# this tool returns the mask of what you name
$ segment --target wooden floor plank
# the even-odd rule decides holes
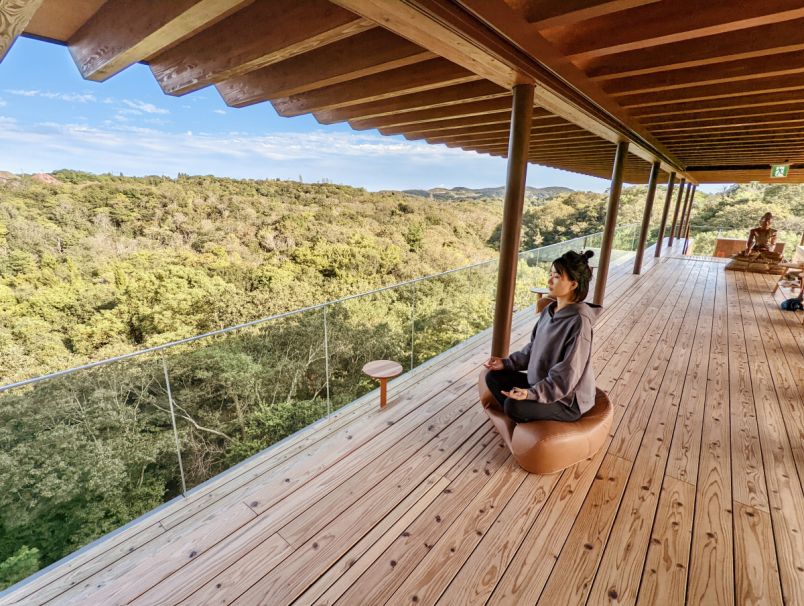
[[[729,384],[731,408],[732,472],[733,497],[734,501],[768,512],[768,503],[751,381],[751,377],[742,319],[734,272],[726,272],[727,304],[729,347]],[[760,343],[751,343],[751,355],[756,354]]]
[[[513,497],[528,475],[511,458],[506,463],[472,500],[462,514],[430,549],[425,557],[390,598],[389,602],[394,604],[411,603],[434,604],[456,573],[494,523],[505,506]]]
[[[505,462],[510,455],[498,435],[487,435],[478,445],[483,447],[480,451],[473,449],[473,457],[465,462],[461,470],[468,470],[454,481],[445,475],[441,477],[445,484],[444,488],[422,507],[418,506],[405,514],[404,518],[388,531],[383,531],[379,525],[363,537],[361,541],[302,594],[294,604],[332,604],[351,588],[360,584],[358,580],[371,568],[383,571],[378,575],[386,585],[396,571],[396,567],[412,569],[418,560],[406,546],[400,547],[399,543],[411,542],[411,546],[415,545],[418,538],[410,538],[420,532],[419,520],[432,521],[435,530],[443,530],[456,513]],[[376,586],[369,586],[366,590],[378,592],[383,590]],[[435,542],[434,538],[428,537],[418,542]],[[372,578],[377,573],[369,573],[365,578]],[[389,593],[395,589],[396,585],[389,590],[385,589]],[[399,556],[394,555],[395,549]],[[438,471],[443,471],[444,465]]]
[[[0,603],[208,603],[332,604],[395,603],[487,604],[552,603],[794,603],[801,601],[804,510],[801,477],[804,460],[804,331],[795,315],[781,312],[764,276],[723,272],[723,264],[681,257],[650,260],[643,276],[633,276],[629,264],[613,265],[593,356],[599,380],[616,402],[614,425],[602,451],[556,476],[530,476],[515,466],[477,404],[477,372],[488,351],[491,331],[485,331],[396,382],[395,404],[385,411],[376,410],[376,394],[369,394],[331,419],[299,434],[202,487],[184,502],[178,502],[50,571],[28,586],[0,598]],[[512,324],[512,348],[519,348],[528,340],[535,316],[531,307],[517,314]]]
[[[695,500],[695,486],[666,474],[663,481],[655,523],[639,589],[637,604],[648,606],[659,604],[665,606],[684,605],[686,598],[687,576]]]
[[[480,543],[463,565],[439,599],[441,604],[484,604],[500,577],[511,561],[522,538],[533,523],[555,486],[558,476],[540,476],[529,473],[524,482],[506,505],[493,526],[483,536]]]
[[[652,533],[663,478],[668,457],[680,401],[684,395],[683,387],[689,389],[684,377],[688,371],[690,344],[687,340],[677,341],[676,337],[684,332],[679,329],[684,325],[694,333],[700,311],[707,273],[698,271],[695,277],[700,278],[693,288],[688,290],[686,306],[675,308],[674,315],[680,312],[681,318],[670,324],[669,333],[670,337],[668,362],[660,372],[662,379],[653,401],[641,408],[650,414],[635,457],[633,469],[619,510],[590,592],[589,601],[594,604],[615,603],[632,603],[636,601]]]
[[[728,335],[725,301],[726,296],[725,271],[717,271],[714,307],[706,387],[706,413],[703,419],[701,450],[696,492],[693,532],[687,588],[687,599],[690,604],[708,603],[727,606],[734,603],[731,465]]]
[[[560,603],[577,604],[585,603],[617,510],[632,467],[631,462],[609,454],[604,459],[581,510],[541,595],[538,603],[547,606]]]
[[[766,512],[735,501],[734,506],[735,566],[735,595],[737,604],[782,605],[782,599],[778,569],[776,565],[770,515]]]
[[[781,579],[784,602],[788,604],[804,603],[804,497],[773,379],[773,374],[768,357],[769,344],[775,341],[775,333],[765,326],[760,327],[756,319],[750,291],[754,283],[743,274],[736,276],[746,341],[760,344],[755,353],[749,357],[757,416],[775,545],[775,550]]]
[[[689,390],[681,400],[667,468],[666,474],[688,483],[695,484],[698,473],[703,417],[708,404],[706,397],[706,384],[711,346],[711,338],[714,313],[715,291],[718,273],[716,268],[710,268],[694,336],[683,336],[680,340],[689,340],[691,344],[688,378],[697,388]]]

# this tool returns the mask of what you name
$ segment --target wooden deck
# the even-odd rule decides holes
[[[374,395],[225,474],[184,501],[178,502],[56,567],[0,600],[2,604],[410,604],[744,604],[804,604],[804,328],[798,315],[779,311],[771,276],[723,271],[723,263],[669,257],[656,263],[649,254],[642,277],[632,276],[630,262],[611,270],[606,312],[595,329],[594,360],[599,386],[608,391],[616,409],[612,433],[601,453],[559,474],[541,477],[523,472],[513,462],[477,403],[476,378],[489,346],[489,334],[480,335],[391,384],[389,408],[380,412]],[[534,318],[530,310],[517,315],[513,333],[517,348],[527,338]]]

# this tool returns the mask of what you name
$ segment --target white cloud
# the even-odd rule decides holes
[[[220,109],[217,109],[213,110],[214,113],[222,115],[226,115],[227,112],[224,110]]]
[[[4,99],[0,98],[0,107],[4,107],[7,106],[7,102]]]
[[[64,93],[49,91],[42,91],[34,89],[7,89],[6,92],[14,95],[28,97],[39,97],[69,102],[87,103],[97,101],[96,97],[89,93]]]
[[[0,115],[0,157],[13,157],[17,163],[12,168],[18,172],[46,172],[61,168],[71,168],[93,172],[121,172],[132,175],[192,173],[247,178],[296,178],[302,173],[305,181],[314,182],[322,179],[375,189],[398,189],[433,187],[436,183],[476,187],[502,184],[505,178],[505,161],[446,147],[367,133],[315,131],[256,134],[239,132],[213,133],[194,131],[172,132],[161,129],[108,121],[98,126],[44,122],[33,125],[22,125]],[[567,174],[531,166],[534,185],[560,184],[574,185]]]
[[[170,112],[166,109],[157,107],[153,104],[137,100],[124,99],[122,103],[134,110],[151,114],[166,114]]]

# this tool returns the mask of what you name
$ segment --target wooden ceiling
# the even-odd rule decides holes
[[[500,156],[506,156],[512,85],[526,81],[536,83],[529,161],[604,178],[610,177],[616,141],[626,139],[631,143],[624,174],[626,182],[646,182],[652,161],[661,161],[662,170],[682,172],[691,182],[770,181],[770,164],[791,163],[790,176],[782,182],[804,182],[804,3],[800,0],[493,0],[177,0],[165,2],[146,0],[11,0],[0,4],[0,59],[19,33],[67,44],[81,74],[87,79],[103,81],[136,62],[145,62],[166,94],[182,95],[213,85],[232,108],[268,102],[284,117],[311,113],[323,124],[348,121],[350,126]]]

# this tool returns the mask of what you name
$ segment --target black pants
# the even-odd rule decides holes
[[[581,416],[577,403],[573,403],[572,408],[560,403],[542,403],[532,400],[516,400],[505,396],[500,392],[509,390],[514,387],[526,388],[530,387],[525,373],[517,371],[501,370],[489,372],[486,377],[486,383],[491,393],[503,409],[506,415],[514,421],[518,423],[540,420],[575,421]]]

